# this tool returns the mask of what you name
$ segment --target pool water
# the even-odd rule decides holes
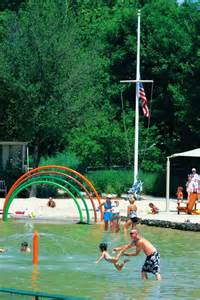
[[[112,255],[112,248],[119,245],[129,242],[129,235],[125,235],[121,229],[121,233],[114,233],[104,232],[102,225],[52,224],[45,224],[23,223],[9,221],[9,224],[1,223],[0,228],[0,247],[4,247],[8,249],[6,253],[0,255],[0,267],[1,271],[0,282],[0,287],[5,288],[12,288],[75,296],[92,299],[111,299],[119,300],[138,299],[142,300],[165,299],[200,299],[200,290],[199,286],[200,270],[200,234],[193,232],[187,232],[161,228],[149,227],[142,225],[138,227],[142,235],[153,243],[161,253],[161,272],[163,280],[159,282],[155,280],[152,274],[147,282],[140,279],[140,270],[145,258],[143,253],[137,257],[130,257],[130,260],[121,272],[117,271],[112,264],[102,261],[98,264],[94,264],[99,255],[98,244],[103,241],[108,243],[109,247],[109,251]],[[37,267],[33,267],[32,262],[32,254],[28,253],[22,253],[19,251],[21,242],[26,241],[31,245],[33,233],[36,229],[39,234],[39,263]]]

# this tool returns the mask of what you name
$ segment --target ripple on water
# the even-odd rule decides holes
[[[140,226],[141,233],[155,245],[159,250],[161,254],[161,268],[163,280],[160,282],[155,281],[151,274],[149,281],[141,281],[140,276],[140,270],[145,258],[143,254],[138,257],[131,257],[129,261],[121,272],[117,271],[112,264],[102,261],[98,264],[94,263],[99,255],[98,245],[102,241],[108,242],[109,250],[112,254],[112,247],[129,242],[129,236],[125,236],[122,232],[118,234],[113,234],[103,232],[100,226],[96,225],[93,226],[69,225],[34,224],[33,228],[22,224],[9,228],[9,223],[7,228],[1,231],[1,246],[9,250],[0,256],[0,267],[3,274],[0,278],[0,286],[24,289],[34,289],[36,286],[38,290],[43,291],[68,295],[89,297],[96,300],[113,299],[118,300],[127,300],[132,299],[147,300],[164,299],[168,300],[189,299],[200,300],[200,290],[198,287],[200,252],[200,238],[198,233],[177,231],[169,229]],[[31,244],[34,230],[39,231],[39,264],[36,273],[32,265],[32,254],[28,254],[20,253],[19,246],[21,241],[26,240]]]

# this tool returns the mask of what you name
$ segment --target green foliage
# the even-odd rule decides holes
[[[132,186],[133,182],[133,173],[132,171],[124,170],[106,170],[104,171],[100,171],[90,172],[86,175],[92,182],[99,193],[104,193],[102,192],[108,193],[112,193],[120,195],[124,192],[127,192],[130,187]]]
[[[73,166],[85,168],[89,166],[93,167],[118,165],[129,166],[133,165],[134,135],[134,99],[135,89],[133,85],[120,85],[119,80],[135,78],[136,60],[136,51],[137,9],[141,7],[141,77],[145,79],[153,79],[155,84],[153,98],[150,104],[150,85],[144,85],[151,110],[150,124],[141,117],[139,137],[139,168],[146,174],[153,172],[159,174],[157,179],[149,179],[150,191],[158,190],[163,178],[162,172],[167,155],[199,146],[200,132],[199,103],[200,51],[199,53],[200,27],[199,1],[185,1],[181,6],[174,0],[123,1],[119,0],[105,1],[71,0],[67,1],[57,0],[30,0],[26,1],[16,0],[11,1],[3,0],[0,6],[0,45],[0,140],[20,140],[29,141],[33,156],[34,166],[38,164],[40,157],[52,156],[60,152],[73,152],[79,159]],[[112,181],[106,185],[100,182],[99,186],[107,190],[123,191],[124,185]],[[126,132],[124,131],[120,93],[123,89]],[[60,164],[65,164],[65,158],[59,158]]]
[[[52,186],[53,185],[42,184],[37,186],[37,190],[36,197],[41,198],[57,197],[57,191],[56,187]]]
[[[140,123],[140,129],[141,135],[140,133],[139,152],[139,161],[140,169],[144,172],[161,172],[166,159],[165,155],[163,154],[161,150],[164,143],[163,142],[163,138],[159,133],[159,129],[154,125],[149,128],[144,128],[144,124]]]
[[[78,170],[80,165],[80,161],[79,159],[74,153],[70,152],[63,152],[61,153],[57,153],[53,156],[49,156],[41,157],[40,161],[39,166],[52,165],[56,165],[68,167],[74,169]],[[41,198],[56,197],[58,196],[57,189],[57,188],[51,185],[46,184],[42,184],[42,185],[37,186],[37,197]]]
[[[78,169],[80,164],[80,162],[78,158],[74,153],[70,152],[63,152],[61,153],[57,153],[56,155],[48,157],[41,157],[40,161],[39,166],[51,165],[55,165],[64,166],[75,169]]]
[[[7,26],[6,26],[8,22],[12,19],[13,15],[14,14],[8,11],[4,11],[6,12],[1,12],[0,15],[0,41],[4,39],[7,33]]]
[[[140,178],[143,183],[143,192],[144,194],[148,194],[156,196],[165,196],[166,191],[165,184],[166,177],[163,171],[160,171],[155,173],[149,172],[140,172],[139,175]]]
[[[63,137],[64,133],[74,127],[79,127],[83,121],[83,113],[86,109],[93,110],[96,102],[101,99],[100,91],[101,93],[100,84],[95,87],[94,82],[101,82],[98,80],[97,65],[100,71],[99,59],[95,59],[95,54],[91,47],[85,52],[81,47],[81,42],[79,39],[79,29],[65,2],[45,0],[45,1],[36,0],[34,1],[28,1],[25,8],[21,9],[19,15],[13,15],[13,17],[6,25],[7,34],[0,46],[0,79],[4,93],[0,93],[4,104],[2,116],[2,120],[4,123],[4,130],[0,134],[8,139],[17,139],[30,141],[33,146],[34,156],[36,164],[41,155],[54,153],[63,148]],[[90,58],[91,60],[90,64],[87,63]]]
[[[122,79],[135,78],[136,36],[136,28],[137,24],[136,13],[136,4],[142,9],[141,28],[141,74],[143,78],[147,78],[154,79],[156,85],[152,107],[151,111],[152,115],[151,126],[154,124],[158,127],[158,136],[163,138],[161,148],[157,142],[157,153],[162,152],[164,156],[177,150],[190,148],[191,143],[198,148],[196,136],[200,135],[199,126],[199,119],[196,115],[199,109],[194,111],[193,106],[199,106],[196,96],[199,95],[199,86],[195,79],[199,77],[199,67],[197,71],[197,67],[199,63],[198,47],[199,41],[199,16],[198,1],[194,3],[190,1],[182,5],[178,5],[174,0],[160,0],[156,1],[113,1],[111,6],[101,2],[91,10],[88,1],[82,1],[79,4],[82,15],[81,20],[83,23],[82,32],[87,41],[92,33],[97,35],[102,41],[101,53],[107,63],[107,69],[106,70],[108,81],[105,87],[105,91],[111,101],[114,105],[119,106],[119,84],[115,83]],[[131,91],[134,87],[125,86],[130,104],[132,110],[132,95]],[[146,90],[147,96],[151,93],[147,85]],[[188,141],[183,141],[186,133]],[[153,144],[155,140],[150,141]]]
[[[119,123],[115,119],[114,111],[110,109],[109,110],[96,112],[96,114],[89,115],[85,122],[84,126],[75,129],[71,131],[71,135],[68,137],[69,149],[70,149],[77,154],[77,156],[82,158],[82,166],[86,167],[91,166],[101,166],[124,165],[128,165],[128,156],[126,146],[125,134]]]
[[[26,1],[24,0],[1,0],[0,3],[0,12],[2,9],[2,11],[7,9],[12,10],[18,11],[18,10],[22,4]]]
[[[103,171],[95,171],[86,173],[87,178],[92,182],[99,193],[110,193],[117,194],[119,197],[123,193],[127,193],[130,188],[132,187],[133,183],[133,170],[105,170]],[[139,177],[143,184],[143,189],[142,194],[150,194],[156,196],[165,196],[165,176],[164,172],[159,172],[155,173],[149,172],[145,172],[139,171]]]

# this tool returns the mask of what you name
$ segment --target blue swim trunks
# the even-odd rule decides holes
[[[104,221],[111,221],[112,219],[112,212],[104,212]]]
[[[160,256],[159,251],[158,253],[157,251],[152,254],[146,257],[145,263],[144,264],[142,268],[142,272],[147,272],[155,274],[160,273]]]

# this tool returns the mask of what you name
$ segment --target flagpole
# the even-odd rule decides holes
[[[137,56],[136,75],[136,81],[137,79],[136,87],[136,91],[135,110],[135,131],[134,156],[134,182],[135,184],[138,178],[138,153],[139,135],[139,89],[140,71],[140,19],[141,13],[140,15],[140,10],[138,10],[138,20],[137,39]]]
[[[135,184],[138,179],[138,154],[139,134],[139,84],[143,82],[149,83],[153,83],[153,80],[141,80],[140,77],[140,18],[141,14],[139,9],[138,11],[138,19],[137,38],[137,55],[136,74],[136,80],[120,80],[121,83],[134,83],[136,84],[136,88],[135,113],[135,131],[134,150],[134,182]]]

